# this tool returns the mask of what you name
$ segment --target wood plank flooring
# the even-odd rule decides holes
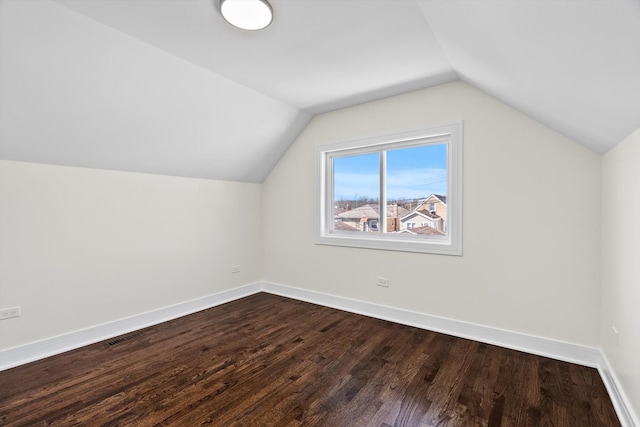
[[[1,372],[0,377],[0,425],[5,426],[305,426],[614,426],[620,425],[597,370],[559,361],[357,315],[268,294],[262,293],[110,340]]]

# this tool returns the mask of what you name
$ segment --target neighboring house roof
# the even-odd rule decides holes
[[[417,207],[416,210],[420,208],[420,207],[428,202],[432,197],[443,203],[446,207],[447,201],[447,197],[444,195],[439,195],[434,193],[424,199],[420,199]]]
[[[366,204],[364,205],[345,212],[338,214],[335,216],[344,219],[350,219],[352,220],[364,218],[372,219],[376,220],[379,219],[379,205]],[[406,216],[409,212],[408,210],[402,207],[398,207],[398,217]],[[395,206],[387,206],[387,217],[394,217]]]
[[[434,196],[444,203],[445,204],[446,204],[447,198],[446,196],[442,195],[433,194],[433,196]]]
[[[446,235],[445,233],[438,230],[432,227],[428,226],[422,226],[420,227],[416,227],[402,230],[401,233],[407,233],[415,235]]]
[[[441,218],[441,217],[426,210],[415,210],[404,216],[400,218],[400,222],[404,222],[408,220],[417,216],[420,216],[424,218],[429,219],[436,220]]]
[[[376,206],[367,204],[361,206],[339,214],[337,216],[344,219],[358,219],[365,217],[372,219],[379,219],[379,210],[377,204]]]
[[[423,215],[433,219],[437,219],[441,217],[433,212],[423,208],[420,209],[416,209],[415,212],[418,213],[423,214]]]
[[[342,222],[337,222],[334,224],[334,228],[335,230],[346,231],[359,231],[354,227],[346,223]]]

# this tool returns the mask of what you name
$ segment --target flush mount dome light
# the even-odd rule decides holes
[[[220,0],[220,10],[223,17],[227,22],[236,27],[246,30],[258,30],[266,28],[272,22],[273,16],[273,11],[271,6],[267,0]]]

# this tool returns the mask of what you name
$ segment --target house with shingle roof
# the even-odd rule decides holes
[[[419,200],[417,207],[408,214],[400,219],[401,223],[400,231],[409,228],[413,228],[427,226],[446,233],[447,229],[447,199],[445,195],[431,194],[429,197]]]
[[[440,231],[445,231],[445,222],[441,217],[424,209],[419,210],[415,209],[400,219],[401,226],[400,227],[400,231],[420,227],[428,226]]]
[[[406,233],[414,235],[418,235],[441,236],[446,236],[446,233],[429,226],[419,226],[421,227],[416,227],[403,229],[400,233]]]
[[[336,214],[334,218],[336,222],[346,224],[354,228],[359,231],[366,232],[375,232],[380,230],[379,223],[380,218],[379,205],[375,204],[366,204],[359,207],[340,213]],[[387,205],[387,231],[392,232],[401,230],[400,217],[409,214],[408,210],[395,204]]]
[[[418,205],[415,210],[422,211],[426,211],[434,213],[442,218],[446,224],[447,218],[447,197],[444,195],[432,194],[425,199],[419,200]]]

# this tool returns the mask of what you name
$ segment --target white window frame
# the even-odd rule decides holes
[[[354,247],[372,249],[426,253],[462,256],[462,221],[463,145],[463,122],[459,121],[451,124],[431,127],[403,133],[325,145],[316,147],[316,171],[317,183],[316,188],[317,211],[316,244]],[[385,161],[384,150],[409,147],[427,144],[443,144],[447,144],[447,236],[423,236],[404,233],[373,233],[356,233],[348,231],[337,230],[330,225],[334,222],[333,171],[333,157],[381,152],[381,171]],[[386,228],[386,208],[382,199],[386,199],[385,188],[385,178],[382,173],[380,179],[381,199],[379,227]]]

